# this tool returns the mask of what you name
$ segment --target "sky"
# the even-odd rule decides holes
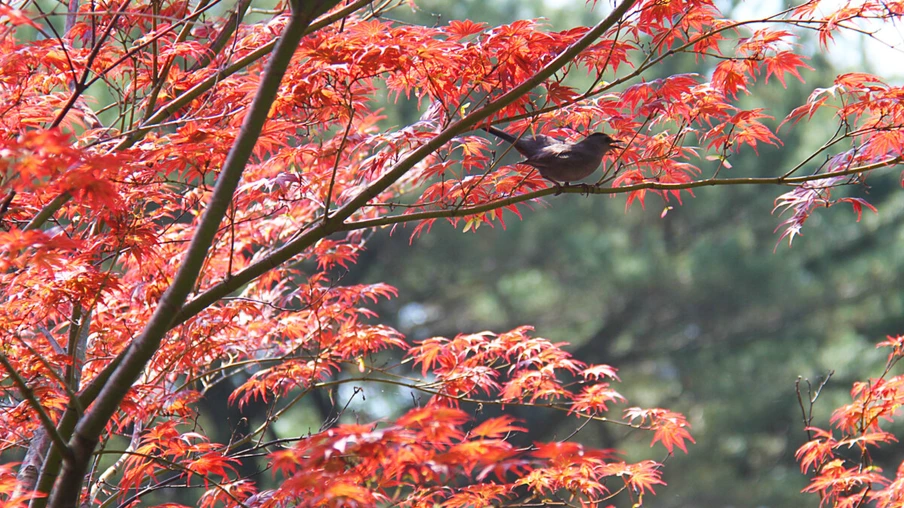
[[[885,22],[861,27],[874,32],[871,37],[848,31],[836,36],[834,44],[829,46],[828,51],[822,50],[840,71],[852,71],[869,72],[884,76],[896,85],[904,84],[904,25]],[[753,18],[760,17],[780,11],[784,2],[781,0],[749,0],[743,1],[715,0],[716,5],[723,13],[731,10],[734,18]],[[552,9],[589,8],[584,0],[544,0],[545,5]],[[858,0],[821,0],[818,12],[831,13],[846,2],[855,5],[863,2]],[[593,9],[602,15],[612,9],[613,0],[596,0],[597,4]],[[797,1],[795,5],[803,2]]]
[[[823,50],[839,70],[869,72],[881,75],[892,80],[894,84],[904,84],[904,27],[900,24],[885,22],[878,22],[868,25],[861,25],[862,28],[873,33],[871,37],[847,30],[835,37],[835,42],[828,47],[828,51]],[[733,10],[734,18],[754,18],[779,11],[784,3],[780,0],[755,0],[739,2]],[[863,3],[856,0],[821,0],[817,13],[830,14],[846,3],[857,5]],[[725,12],[732,2],[716,0],[717,6]]]

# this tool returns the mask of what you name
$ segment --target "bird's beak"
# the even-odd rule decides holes
[[[613,146],[620,148],[625,147],[625,145],[623,141],[615,139],[613,139],[610,144]]]

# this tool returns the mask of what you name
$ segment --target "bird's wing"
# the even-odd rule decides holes
[[[510,134],[493,127],[483,127],[484,130],[514,145],[516,150],[527,157],[535,154],[546,147],[552,144],[558,143],[555,139],[542,135],[533,136],[527,134],[523,134],[519,136],[514,136]]]
[[[544,135],[531,136],[527,135],[524,135],[513,144],[516,150],[527,158],[531,158],[549,146],[558,142],[554,139]]]
[[[538,150],[531,156],[525,160],[526,163],[537,167],[544,166],[548,164],[568,162],[574,158],[574,153],[569,144],[554,142]]]

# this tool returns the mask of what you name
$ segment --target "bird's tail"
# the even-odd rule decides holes
[[[515,144],[517,138],[505,132],[490,126],[487,127],[480,127],[484,130],[495,136],[504,140],[511,144]]]

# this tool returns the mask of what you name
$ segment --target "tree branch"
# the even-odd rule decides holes
[[[271,41],[231,65],[226,67],[172,100],[151,116],[140,126],[118,144],[113,151],[122,151],[132,146],[143,138],[149,132],[175,113],[223,80],[270,53],[276,45],[276,41]],[[304,31],[304,35],[314,32],[339,20],[351,14],[364,6],[371,4],[374,0],[359,0],[328,16],[324,17],[309,25]],[[63,192],[42,208],[38,214],[28,223],[25,230],[40,228],[51,217],[73,196],[67,192]],[[153,41],[149,41],[144,44],[149,45]]]
[[[77,399],[70,401],[57,426],[57,431],[65,440],[70,438],[84,407],[89,406],[95,399],[109,378],[123,360],[125,353],[123,352],[114,359],[109,365],[90,381],[86,387],[78,394]],[[35,491],[42,494],[49,494],[53,485],[59,474],[62,464],[61,450],[56,447],[51,447],[43,463]],[[29,508],[45,508],[49,496],[39,496],[32,499],[29,504]]]
[[[405,223],[414,221],[441,218],[453,218],[489,212],[522,202],[558,193],[572,193],[609,195],[629,193],[641,190],[652,190],[673,191],[715,186],[760,185],[782,185],[793,186],[809,182],[869,172],[880,168],[892,166],[904,162],[904,157],[894,157],[868,165],[860,166],[841,171],[796,177],[781,176],[777,177],[710,179],[681,183],[646,182],[620,187],[609,187],[587,188],[579,186],[564,187],[560,189],[552,187],[493,201],[476,206],[419,212],[351,222],[342,224],[336,231],[347,231]]]
[[[70,403],[58,426],[59,433],[66,439],[70,437],[81,413],[80,408],[89,406],[125,357],[127,351],[123,351],[108,365],[80,392],[77,400]],[[269,53],[276,44],[276,40],[263,46],[250,55],[223,70],[171,102],[150,119],[149,122],[160,122],[224,78],[236,72]],[[62,460],[61,453],[52,446],[43,465],[36,489],[39,493],[49,494],[60,471]],[[343,8],[321,18],[304,28],[304,35],[317,31],[351,14],[364,6],[371,4],[374,0],[358,0]],[[62,193],[42,209],[36,217],[26,226],[25,230],[39,228],[64,204],[72,197],[67,193]],[[125,149],[137,142],[154,127],[143,127],[121,143],[116,149]],[[44,508],[49,500],[46,496],[34,498],[29,504],[30,508]],[[197,87],[204,85],[203,90]]]
[[[172,66],[176,60],[176,55],[170,55],[162,67],[159,72],[158,78],[151,91],[145,98],[147,102],[147,108],[143,120],[146,120],[151,114],[164,85],[167,81],[167,77]],[[175,39],[174,44],[184,43],[191,31],[192,26],[192,19],[200,16],[206,9],[211,0],[201,0],[193,13],[185,17],[182,21],[184,24],[181,30]],[[157,46],[155,44],[155,55]]]
[[[209,65],[213,57],[222,51],[241,23],[252,0],[240,0],[221,30],[217,37],[206,51],[199,56],[197,61],[190,67],[189,72],[193,72]]]
[[[186,304],[176,313],[170,326],[177,326],[235,290],[299,254],[322,238],[338,231],[343,231],[344,221],[355,212],[394,183],[419,162],[461,133],[469,130],[527,93],[564,66],[618,21],[637,0],[623,0],[613,12],[529,79],[482,108],[453,123],[428,142],[422,145],[357,196],[342,207],[331,217],[278,249],[268,256],[250,265],[230,278],[211,287]]]
[[[227,157],[208,206],[199,224],[183,261],[171,285],[164,294],[143,332],[127,349],[121,363],[104,385],[93,405],[77,425],[70,443],[74,458],[64,461],[63,472],[52,493],[49,506],[53,508],[74,508],[78,502],[88,464],[102,432],[130,388],[158,348],[163,336],[170,328],[172,317],[181,306],[194,285],[214,237],[227,210],[268,115],[270,107],[277,94],[281,80],[299,43],[313,19],[335,5],[340,0],[321,0],[306,3],[294,11],[282,35],[278,40],[272,58],[268,63],[259,88],[242,126],[241,131]]]
[[[43,428],[56,446],[61,450],[65,457],[71,457],[72,452],[60,435],[51,419],[35,396],[33,391],[29,388],[24,380],[9,361],[5,354],[0,351],[0,362],[8,373],[21,394],[26,399],[38,416]]]

